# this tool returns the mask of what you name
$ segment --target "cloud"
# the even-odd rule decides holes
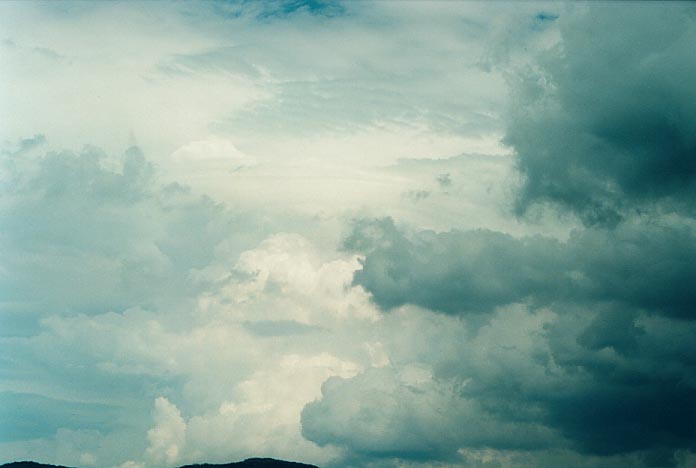
[[[6,176],[1,196],[4,208],[0,217],[6,232],[2,239],[2,290],[5,303],[3,318],[6,334],[15,328],[26,329],[22,322],[28,315],[36,318],[46,314],[91,314],[125,310],[131,307],[169,307],[188,299],[202,288],[189,277],[193,271],[206,265],[214,258],[216,246],[225,240],[229,250],[236,242],[228,233],[243,222],[240,216],[207,198],[195,195],[179,184],[163,186],[157,183],[152,166],[137,148],[131,148],[120,158],[112,158],[95,148],[85,148],[81,153],[53,152],[36,157],[10,156],[4,160]],[[239,252],[248,241],[241,241]]]
[[[429,197],[431,193],[426,190],[411,190],[404,193],[405,198],[417,203]]]
[[[351,452],[368,457],[386,458],[393,457],[414,460],[451,460],[457,458],[457,450],[462,447],[537,448],[548,446],[554,435],[543,427],[496,418],[481,407],[478,401],[462,397],[462,390],[457,380],[434,379],[427,367],[408,366],[401,368],[387,367],[369,370],[351,379],[330,378],[322,387],[322,399],[307,405],[302,413],[303,435],[320,445],[332,444],[349,447]]]
[[[240,2],[228,2],[217,4],[213,4],[212,8],[215,13],[224,17],[236,18],[242,16],[247,16],[262,22],[285,21],[296,19],[297,16],[317,16],[323,19],[328,19],[343,14],[346,8],[342,2],[331,0],[274,0],[260,4]]]
[[[432,364],[436,377],[458,378],[467,382],[460,394],[507,424],[518,420],[538,425],[560,435],[558,441],[549,435],[546,441],[558,448],[569,446],[585,454],[606,456],[639,452],[666,465],[677,449],[693,450],[691,421],[696,387],[689,376],[696,349],[687,343],[693,335],[694,299],[690,286],[696,276],[693,226],[688,218],[650,217],[623,222],[611,229],[601,228],[576,229],[565,242],[542,236],[517,238],[494,231],[433,232],[399,229],[391,219],[358,220],[345,242],[346,248],[365,253],[362,269],[355,272],[354,283],[363,286],[382,309],[396,315],[409,304],[460,317],[471,327],[457,347]],[[341,427],[332,405],[340,406],[342,401],[327,391],[322,413],[307,411],[309,428],[314,419]],[[324,441],[327,429],[319,425],[316,433],[306,432],[318,441],[357,445],[346,432]],[[529,333],[534,347],[525,352],[515,340]],[[515,308],[522,304],[535,312],[524,322]],[[478,445],[463,437],[456,440],[460,447]],[[527,330],[535,315],[546,319]],[[498,450],[515,447],[487,442]],[[399,455],[409,459],[410,455],[403,448]],[[663,407],[666,401],[677,402],[676,406]],[[462,425],[468,416],[457,417]]]
[[[271,337],[310,333],[318,331],[316,328],[302,323],[290,320],[270,320],[266,321],[261,321],[249,322],[245,324],[246,328],[252,333],[258,336],[264,336]]]
[[[458,410],[456,391],[433,383],[427,370],[414,368],[405,370],[403,376],[395,375],[391,368],[370,369],[358,377],[348,380],[330,379],[322,387],[322,399],[306,406],[302,412],[304,437],[323,445],[332,443],[350,446],[351,450],[368,455],[431,459],[442,457],[441,453],[456,450],[456,441],[452,440],[456,433],[454,428],[458,418],[451,413]]]
[[[687,421],[692,418],[696,409],[692,403],[695,387],[689,369],[692,365],[696,350],[684,341],[686,335],[692,336],[694,332],[693,322],[641,315],[625,316],[625,311],[600,309],[592,313],[579,309],[568,312],[549,329],[549,341],[557,363],[565,368],[581,368],[585,376],[574,390],[549,401],[551,421],[579,444],[583,451],[600,454],[610,454],[635,451],[649,448],[670,458],[674,448],[693,448],[693,429]]]
[[[543,413],[521,399],[514,398],[507,392],[534,392],[553,383],[555,374],[539,358],[549,349],[540,331],[554,318],[552,313],[531,314],[522,307],[500,311],[493,322],[474,334],[464,322],[453,318],[438,320],[429,311],[401,308],[386,319],[385,329],[394,331],[384,344],[391,354],[391,364],[380,368],[372,368],[350,379],[331,378],[322,386],[322,398],[306,406],[302,415],[303,435],[321,445],[335,445],[347,449],[347,466],[369,466],[379,460],[375,466],[390,466],[390,459],[405,464],[447,462],[455,466],[463,462],[460,453],[464,448],[531,451],[567,445],[566,441],[539,417]],[[498,388],[506,396],[492,396]]]
[[[179,460],[181,451],[186,441],[186,424],[182,417],[180,412],[176,406],[169,402],[166,398],[160,397],[155,400],[155,408],[153,413],[153,417],[155,421],[155,426],[148,431],[147,435],[150,445],[147,450],[147,456],[156,464],[165,464],[171,466]]]
[[[547,237],[515,237],[495,231],[455,231],[438,233],[427,231],[408,233],[399,230],[390,218],[375,220],[358,220],[345,241],[346,248],[366,252],[361,269],[355,273],[354,282],[365,287],[379,306],[386,309],[412,304],[447,313],[474,313],[487,312],[498,306],[527,301],[538,305],[568,301],[590,305],[602,302],[617,302],[626,306],[674,317],[692,319],[696,304],[696,297],[689,286],[696,273],[693,267],[696,257],[693,228],[687,220],[673,221],[635,220],[612,229],[574,230],[566,242]]]
[[[499,460],[503,466],[547,466],[557,456],[568,466],[656,466],[679,466],[679,454],[693,452],[693,406],[694,384],[690,371],[696,351],[692,344],[694,329],[680,320],[638,314],[627,318],[614,318],[620,311],[597,308],[568,307],[534,312],[523,306],[512,306],[497,310],[486,325],[470,327],[434,321],[441,334],[418,340],[428,329],[422,317],[415,320],[418,325],[401,327],[401,346],[388,346],[396,364],[407,343],[419,361],[370,370],[350,379],[331,379],[322,387],[322,398],[308,405],[303,412],[303,435],[321,445],[336,445],[361,458],[354,465],[366,464],[370,460],[440,460],[463,464],[475,450],[491,450],[490,460]],[[600,344],[587,339],[597,333],[597,322],[613,320],[612,335],[631,334],[632,340],[614,340]],[[395,323],[408,324],[414,320],[414,314],[403,308],[393,312]],[[440,348],[427,350],[435,342]]]
[[[317,15],[330,18],[345,13],[345,7],[341,2],[334,0],[281,0],[281,1],[264,5],[263,10],[259,17],[264,19],[269,18],[282,18],[289,15],[300,13],[305,13],[313,15]]]
[[[173,165],[178,165],[181,169],[190,171],[192,167],[197,171],[205,172],[209,171],[224,172],[229,172],[255,165],[256,162],[254,158],[243,153],[236,148],[233,143],[222,138],[210,138],[212,139],[191,142],[174,151],[171,156]]]
[[[115,424],[119,408],[114,406],[101,404],[51,398],[29,393],[19,393],[3,391],[0,395],[0,415],[0,441],[4,442],[48,437],[54,434],[58,428],[82,429],[112,429]],[[66,420],[66,414],[71,416]]]
[[[451,177],[449,173],[442,173],[444,174],[439,174],[436,178],[436,180],[440,187],[444,189],[452,185],[452,181]]]
[[[531,206],[549,202],[580,217],[585,224],[613,224],[626,215],[659,207],[664,210],[692,213],[696,177],[695,150],[696,86],[687,78],[696,72],[690,46],[696,36],[696,18],[693,5],[676,3],[662,6],[645,4],[629,11],[620,5],[593,3],[575,14],[563,15],[557,20],[561,33],[561,42],[556,47],[542,54],[536,64],[527,71],[513,75],[512,110],[508,117],[506,141],[515,148],[523,182],[517,203],[517,213],[525,213]]]
[[[563,285],[562,246],[551,239],[535,238],[517,239],[502,233],[484,230],[446,233],[420,232],[412,240],[395,228],[392,219],[364,220],[356,222],[355,229],[346,240],[346,248],[359,248],[368,243],[372,243],[363,262],[363,268],[356,273],[354,281],[371,292],[376,303],[387,310],[408,303],[448,313],[485,312],[497,306],[521,301],[532,295],[541,299]]]
[[[150,289],[158,307],[133,307],[123,310],[96,309],[82,312],[51,309],[38,312],[40,319],[28,336],[12,336],[4,339],[10,350],[4,360],[5,387],[31,390],[39,401],[59,401],[58,396],[67,395],[79,402],[98,400],[118,409],[118,418],[98,405],[54,405],[42,429],[18,430],[35,418],[35,411],[13,399],[13,412],[7,423],[19,439],[0,443],[8,456],[27,457],[35,448],[31,438],[42,435],[41,449],[48,462],[55,458],[60,434],[71,433],[71,442],[64,445],[62,459],[68,464],[82,463],[84,452],[94,456],[97,464],[147,461],[148,466],[208,460],[221,462],[265,453],[281,458],[302,459],[324,463],[337,455],[333,448],[320,448],[302,438],[300,431],[300,409],[319,395],[322,382],[332,375],[352,376],[370,362],[384,362],[384,353],[368,329],[379,317],[364,291],[350,286],[353,273],[359,265],[353,254],[326,252],[298,234],[279,233],[240,253],[234,238],[215,244],[201,269],[186,261],[177,264],[196,287],[183,293],[183,303],[159,302],[161,291]],[[200,216],[198,198],[185,193],[169,200],[168,212],[184,209],[191,203]],[[355,335],[343,335],[347,328],[358,330],[358,345]],[[146,414],[154,399],[153,423]],[[85,416],[70,419],[75,407]],[[130,448],[114,450],[119,440]],[[131,443],[132,436],[140,436],[140,444]]]
[[[286,354],[265,367],[259,369],[238,385],[234,392],[211,411],[193,416],[188,422],[189,447],[186,456],[191,461],[202,459],[222,462],[231,458],[242,459],[261,454],[279,458],[302,460],[312,460],[323,463],[336,456],[335,450],[321,449],[300,435],[300,412],[305,404],[318,396],[321,383],[331,376],[338,375],[346,377],[354,375],[357,371],[357,365],[326,353],[316,355]]]
[[[1,398],[7,403],[0,451],[6,459],[35,458],[68,466],[158,466],[269,455],[306,461],[331,468],[578,467],[693,466],[694,462],[696,296],[692,290],[696,261],[693,214],[693,58],[694,15],[691,5],[591,5],[429,3],[217,2],[204,4],[2,5],[0,101],[14,113],[1,130],[3,143],[0,202]],[[129,135],[140,144],[120,154]],[[101,147],[78,149],[86,139]]]

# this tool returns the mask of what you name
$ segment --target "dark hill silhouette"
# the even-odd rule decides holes
[[[319,468],[314,465],[286,461],[269,458],[252,458],[239,462],[234,462],[223,464],[200,464],[186,465],[179,468]],[[55,465],[43,464],[30,461],[19,461],[0,465],[0,468],[69,468],[61,465]]]
[[[251,458],[243,461],[224,464],[202,464],[186,465],[179,468],[319,468],[314,465],[286,461],[269,458]]]
[[[54,465],[37,463],[32,461],[20,461],[16,462],[13,462],[0,465],[0,468],[69,468],[61,465]]]

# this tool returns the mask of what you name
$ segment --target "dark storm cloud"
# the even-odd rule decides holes
[[[589,229],[575,232],[567,244],[567,254],[568,269],[575,278],[570,295],[581,301],[592,300],[619,302],[631,307],[653,311],[668,316],[687,319],[696,319],[696,290],[692,287],[696,278],[696,234],[690,223],[650,220],[622,223],[614,229]]]
[[[575,369],[582,377],[571,390],[554,395],[543,395],[544,404],[548,410],[548,421],[577,443],[583,451],[601,454],[608,454],[650,449],[655,457],[667,449],[680,448],[694,448],[696,429],[691,422],[696,416],[696,347],[694,343],[696,328],[694,323],[669,318],[640,316],[626,311],[601,308],[592,312],[582,308],[568,311],[548,329],[550,349],[556,363],[566,369]]]
[[[548,239],[538,238],[516,239],[506,234],[485,230],[446,233],[420,232],[409,238],[397,229],[390,218],[357,222],[354,231],[345,241],[346,248],[358,249],[372,243],[361,270],[357,271],[353,280],[371,292],[376,303],[386,309],[409,303],[448,313],[475,312],[487,311],[496,306],[523,300],[532,295],[540,299],[561,287],[563,280],[562,250],[560,243]]]
[[[640,452],[649,466],[671,466],[675,449],[695,449],[696,387],[696,295],[692,286],[696,277],[696,237],[690,219],[648,217],[623,222],[611,229],[599,228],[575,230],[566,242],[540,237],[519,239],[493,231],[410,232],[397,228],[391,219],[359,220],[345,242],[346,247],[367,253],[362,267],[353,280],[367,289],[381,308],[389,309],[410,303],[449,314],[487,313],[513,324],[504,311],[493,309],[523,301],[533,308],[544,306],[558,315],[537,334],[539,345],[520,361],[517,355],[470,356],[466,348],[433,364],[440,383],[456,378],[468,381],[452,404],[445,404],[454,419],[453,427],[476,426],[485,415],[498,422],[497,431],[505,424],[517,423],[545,428],[582,453],[602,456]],[[306,410],[307,436],[323,441],[311,431],[326,419],[340,425],[330,405],[342,406],[335,392],[326,390],[323,400]],[[469,447],[490,446],[509,450],[515,440],[483,442],[459,428],[453,445]],[[324,436],[358,450],[366,450],[356,438],[324,431]],[[474,413],[455,413],[454,408],[466,401],[478,410]],[[492,334],[499,346],[507,346],[503,334]],[[442,445],[436,456],[452,456],[452,451]],[[370,443],[391,446],[388,441],[376,439]]]
[[[460,352],[433,360],[436,382],[465,381],[457,398],[445,404],[456,434],[450,446],[440,446],[429,455],[435,458],[453,456],[451,446],[511,449],[522,439],[481,439],[461,428],[480,425],[480,420],[496,421],[494,432],[511,433],[505,426],[519,424],[547,435],[535,440],[539,449],[545,443],[558,447],[568,444],[580,453],[604,456],[639,452],[648,466],[672,466],[675,450],[695,448],[696,432],[692,423],[696,415],[696,297],[693,286],[696,275],[696,234],[690,219],[652,216],[623,221],[611,229],[598,227],[574,230],[566,242],[544,237],[515,237],[487,230],[443,232],[411,231],[397,227],[391,219],[359,220],[345,242],[346,248],[365,253],[363,268],[355,273],[354,281],[371,293],[374,301],[385,310],[409,304],[469,319],[474,313],[478,317],[472,324],[491,321],[469,337],[463,334]],[[320,443],[335,443],[376,456],[382,456],[348,433],[329,433],[324,426],[329,420],[341,427],[355,423],[352,416],[335,408],[344,406],[338,390],[326,387],[323,399],[305,411],[306,436]],[[536,344],[527,355],[509,342],[497,322],[527,332],[505,308],[521,302],[532,310],[551,310],[557,316],[531,335]],[[398,450],[389,440],[371,438],[369,443]],[[477,411],[458,412],[454,410],[465,403]],[[488,351],[497,347],[510,348],[510,353]],[[373,414],[371,410],[364,413],[362,402],[354,414]],[[384,419],[402,420],[397,414],[387,414]],[[484,356],[470,353],[475,348],[483,349]],[[376,423],[388,425],[379,417]],[[403,451],[402,457],[415,456]]]
[[[538,450],[569,447],[585,455],[602,456],[638,455],[646,466],[673,466],[675,450],[696,448],[693,421],[696,416],[696,329],[694,323],[660,316],[650,316],[610,306],[588,308],[571,304],[555,305],[555,318],[535,327],[528,326],[534,315],[525,317],[511,310],[499,312],[470,339],[463,333],[449,354],[434,352],[427,358],[434,371],[433,378],[415,382],[399,378],[396,364],[387,369],[371,370],[352,379],[332,379],[323,386],[321,399],[307,406],[303,413],[303,435],[321,445],[334,444],[369,457],[396,457],[412,459],[445,460],[455,458],[458,448],[489,448],[497,450]]]
[[[449,314],[487,312],[495,307],[528,300],[537,305],[563,301],[575,301],[588,305],[601,302],[617,302],[628,306],[678,318],[696,318],[696,292],[692,286],[696,273],[696,236],[688,224],[638,221],[622,224],[614,229],[593,229],[574,231],[565,244],[551,238],[537,237],[516,238],[502,233],[484,230],[439,233],[417,232],[407,235],[395,227],[391,218],[358,221],[345,242],[347,248],[366,252],[362,269],[356,272],[354,282],[366,288],[379,306],[386,310],[409,303]]]
[[[522,214],[533,204],[550,202],[576,213],[587,224],[615,224],[622,216],[659,205],[664,209],[693,213],[696,189],[696,68],[692,47],[696,40],[696,10],[693,4],[674,2],[642,4],[634,9],[621,4],[591,4],[583,14],[563,16],[558,20],[562,36],[561,45],[542,56],[534,70],[515,75],[513,109],[510,115],[506,140],[516,150],[523,183],[517,202],[517,211]]]

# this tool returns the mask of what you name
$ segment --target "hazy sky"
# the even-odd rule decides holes
[[[693,3],[323,2],[298,0],[270,2],[0,2],[0,462],[26,459],[86,468],[167,468],[195,462],[224,462],[264,455],[312,463],[328,468],[511,468],[524,467],[631,468],[696,466],[696,7]]]

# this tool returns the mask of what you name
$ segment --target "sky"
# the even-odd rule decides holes
[[[696,4],[680,3],[278,1],[190,2],[0,2],[0,463],[26,459],[83,468],[170,468],[196,462],[222,463],[253,457],[274,457],[334,468],[539,468],[684,468],[696,465],[696,77]]]

